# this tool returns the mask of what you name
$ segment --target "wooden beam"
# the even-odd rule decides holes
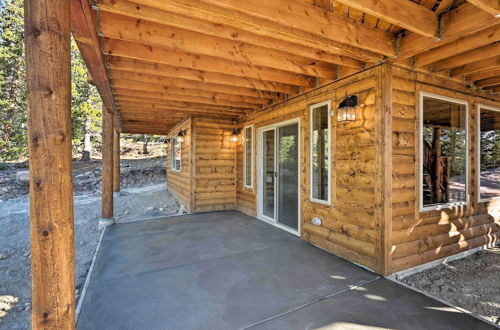
[[[180,78],[193,81],[210,83],[248,88],[263,91],[279,92],[294,95],[298,94],[299,88],[295,86],[273,82],[265,81],[258,79],[237,76],[221,73],[203,71],[195,69],[140,61],[117,57],[109,57],[108,62],[109,68],[128,72],[148,74],[170,78]]]
[[[500,1],[498,0],[467,0],[468,2],[485,11],[489,13],[495,17],[500,17]]]
[[[438,71],[448,70],[481,60],[485,58],[491,57],[495,56],[500,55],[500,43],[493,43],[495,44],[488,45],[445,59],[432,64],[432,70],[437,72]]]
[[[438,19],[437,14],[425,7],[408,0],[380,0],[376,1],[370,0],[337,0],[335,1],[341,3],[351,8],[353,8],[408,30],[427,37],[436,37],[438,30]]]
[[[117,56],[149,62],[171,65],[188,68],[194,68],[205,71],[215,72],[229,74],[238,76],[277,82],[291,85],[312,87],[314,84],[314,79],[300,74],[287,72],[279,70],[250,65],[202,55],[195,55],[174,50],[169,50],[158,48],[153,48],[146,45],[112,39],[104,41],[104,51],[111,55]]]
[[[163,85],[138,81],[121,79],[115,80],[114,78],[111,85],[115,88],[136,90],[139,91],[146,91],[162,93],[162,95],[174,95],[207,98],[207,104],[213,104],[219,102],[229,102],[225,105],[237,106],[237,104],[244,104],[253,107],[256,105],[263,105],[271,103],[271,99],[267,98],[258,98],[246,96],[209,91],[200,89],[177,87],[170,85]]]
[[[75,281],[74,258],[74,223],[73,204],[71,130],[71,68],[70,37],[71,5],[68,1],[25,0],[25,33],[28,103],[28,134],[30,189],[30,230],[32,289],[32,329],[75,329]]]
[[[500,55],[492,57],[488,58],[485,58],[478,61],[473,62],[454,69],[449,72],[452,77],[458,76],[465,75],[485,70],[493,68],[500,65]]]
[[[499,66],[480,71],[466,76],[463,78],[467,81],[472,82],[489,78],[497,76],[500,76],[500,64]]]
[[[439,39],[426,37],[415,33],[409,33],[400,39],[399,54],[398,58],[401,60],[407,59],[407,58],[453,41],[457,39],[477,32],[481,30],[498,24],[499,22],[489,14],[481,10],[468,3],[466,3],[451,11],[443,15],[441,19],[443,25],[442,34]]]
[[[113,115],[110,113],[103,107],[102,122],[102,219],[111,219],[113,216],[113,145],[114,147],[113,138],[114,130],[113,119]]]
[[[130,16],[143,21],[148,21],[201,33],[207,36],[211,36],[228,39],[233,41],[242,42],[279,51],[283,51],[307,58],[328,63],[340,65],[357,69],[361,69],[363,65],[361,61],[341,55],[338,51],[334,53],[329,53],[324,50],[265,36],[260,35],[253,33],[227,25],[217,24],[210,22],[169,12],[143,5],[141,6],[128,1],[100,0],[99,7],[102,12],[107,12]],[[165,17],[170,18],[165,21]]]
[[[336,65],[298,56],[289,52],[280,51],[237,41],[221,38],[155,23],[109,13],[103,14],[101,16],[101,30],[104,35],[109,38],[141,43],[154,47],[172,49],[186,53],[206,55],[254,66],[261,66],[311,76],[327,78],[331,78],[335,76]],[[361,69],[362,65],[360,62],[357,68]]]
[[[475,82],[475,87],[484,88],[500,85],[500,76],[496,76],[498,77],[494,77],[490,78]]]
[[[339,54],[364,60],[375,61],[382,59],[379,54],[393,56],[395,52],[392,41],[392,36],[388,33],[374,30],[338,15],[298,1],[277,0],[270,2],[264,2],[256,0],[246,1],[231,0],[223,1],[206,1],[184,0],[175,1],[134,0],[133,3],[155,8],[176,14],[208,21],[215,24],[228,25],[241,30],[263,36],[300,44],[314,49],[318,48],[333,54]]]
[[[450,57],[459,54],[481,47],[500,40],[500,27],[496,25],[474,34],[454,40],[454,41],[415,56],[414,59],[414,67],[421,67]]]
[[[248,96],[263,99],[274,99],[278,98],[276,93],[235,86],[228,84],[226,85],[203,82],[196,81],[172,77],[168,78],[156,75],[133,72],[118,70],[111,70],[111,76],[113,80],[119,80],[123,79],[162,85],[163,86],[174,86],[180,88],[196,89],[202,91],[209,91],[244,96]]]
[[[191,116],[230,119],[238,118],[244,115],[243,113],[224,113],[213,111],[206,111],[208,110],[201,111],[187,110],[171,108],[154,108],[154,109],[144,106],[140,106],[129,104],[120,105],[121,118],[140,119],[161,120],[182,118]]]
[[[115,192],[119,192],[120,190],[120,179],[121,181],[120,172],[121,168],[120,167],[120,133],[114,129],[113,143],[114,141],[113,154],[113,191]]]

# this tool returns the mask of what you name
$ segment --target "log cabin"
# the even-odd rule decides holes
[[[33,282],[33,328],[74,328],[74,266],[70,120],[70,35],[74,36],[103,102],[103,224],[112,224],[114,191],[119,190],[118,135],[122,133],[167,135],[166,185],[190,213],[236,209],[282,229],[314,245],[385,276],[472,249],[496,244],[500,237],[500,29],[500,6],[497,0],[276,0],[272,1],[252,0],[74,0],[68,1],[26,0],[26,43],[28,72],[31,223]]]

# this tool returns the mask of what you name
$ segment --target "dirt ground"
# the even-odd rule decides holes
[[[21,164],[9,164],[7,169],[0,171],[0,329],[31,329],[31,265],[29,239],[29,204],[28,185],[16,181],[16,171],[27,170],[26,163]],[[115,193],[115,221],[120,222],[161,216],[173,215],[179,213],[179,205],[175,197],[166,191],[165,176],[165,157],[152,158],[130,157],[139,159],[123,159],[121,163],[121,177],[122,189],[120,193]],[[74,181],[75,247],[76,270],[75,279],[78,299],[94,254],[101,233],[98,229],[101,208],[100,189],[101,161],[80,162],[75,160],[73,173]]]
[[[412,286],[428,293],[450,303],[463,308],[496,324],[500,324],[500,247],[496,247],[481,251],[464,258],[449,262],[415,274],[402,279],[402,281]]]

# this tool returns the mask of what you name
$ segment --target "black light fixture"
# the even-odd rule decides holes
[[[238,135],[240,134],[241,130],[242,129],[235,129],[237,128],[233,129],[231,136],[231,141],[233,142],[237,142],[238,140]]]
[[[166,138],[164,141],[165,144],[170,144],[170,138]]]
[[[347,93],[343,100],[339,105],[338,109],[337,110],[337,121],[340,122],[352,122],[356,121],[356,108],[358,104],[358,97],[355,95],[347,96]]]
[[[186,131],[184,130],[180,130],[176,138],[177,142],[182,143],[184,142],[184,138]]]

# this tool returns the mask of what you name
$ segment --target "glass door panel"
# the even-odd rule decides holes
[[[262,185],[263,189],[262,198],[262,214],[272,219],[275,219],[275,130],[271,129],[263,132],[262,141],[263,139],[263,164]]]
[[[277,153],[277,175],[278,195],[277,193],[278,204],[277,221],[281,224],[294,229],[298,231],[298,194],[299,184],[298,180],[299,174],[299,135],[299,127],[298,122],[290,125],[279,127],[277,129],[278,140]]]

